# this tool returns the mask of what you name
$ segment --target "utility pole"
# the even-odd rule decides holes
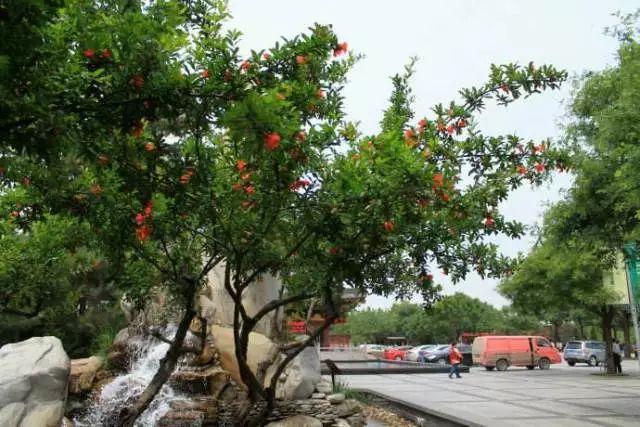
[[[638,320],[638,312],[635,297],[635,290],[638,286],[637,261],[637,249],[635,243],[626,243],[624,247],[626,254],[625,270],[626,274],[629,298],[629,302],[635,335],[635,353],[639,368],[640,370],[640,330]]]

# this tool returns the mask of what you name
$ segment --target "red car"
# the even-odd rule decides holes
[[[402,346],[396,347],[386,349],[383,353],[383,359],[390,360],[404,360],[406,351],[413,347],[409,346]]]

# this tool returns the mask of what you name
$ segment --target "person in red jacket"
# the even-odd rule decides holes
[[[457,348],[455,342],[452,342],[449,353],[449,358],[451,367],[449,374],[449,378],[452,378],[454,373],[457,378],[461,378],[459,370],[459,366],[462,361],[462,356],[460,352]]]

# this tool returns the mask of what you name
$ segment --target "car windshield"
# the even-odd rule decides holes
[[[565,349],[581,349],[582,347],[582,343],[580,342],[568,342],[565,347]]]

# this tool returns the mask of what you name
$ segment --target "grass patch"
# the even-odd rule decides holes
[[[349,388],[346,383],[336,378],[335,384],[333,388],[333,393],[340,393],[344,394],[347,399],[353,399],[367,405],[371,404],[373,401],[371,397],[367,394],[360,391]]]

